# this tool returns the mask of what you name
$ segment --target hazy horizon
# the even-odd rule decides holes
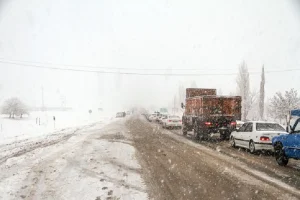
[[[44,91],[44,101],[46,106],[60,106],[63,98],[65,98],[67,107],[81,108],[100,107],[111,109],[123,109],[134,105],[166,107],[178,92],[179,84],[189,87],[194,80],[198,87],[221,89],[223,94],[229,94],[236,91],[236,74],[240,63],[246,61],[250,72],[250,88],[259,90],[261,66],[265,65],[266,75],[266,97],[271,97],[278,91],[283,92],[292,88],[300,91],[299,81],[300,71],[281,71],[289,69],[300,69],[300,12],[299,1],[262,0],[248,1],[223,1],[219,0],[205,1],[133,1],[73,1],[42,1],[35,0],[19,1],[0,0],[0,102],[12,96],[19,97],[30,106],[42,106],[42,87]],[[75,68],[64,66],[69,65],[106,67],[108,69],[80,67],[85,70],[160,74],[204,74],[200,76],[182,76],[128,75],[66,71],[33,67],[25,61],[45,63],[38,65],[65,68]],[[22,61],[21,65],[9,64],[8,61]],[[127,68],[118,70],[113,68]]]

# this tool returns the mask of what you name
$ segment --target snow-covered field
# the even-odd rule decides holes
[[[56,134],[48,134],[43,136],[23,140],[19,140],[10,144],[0,145],[0,169],[2,173],[0,175],[0,199],[91,199],[95,200],[104,199],[133,199],[140,200],[147,199],[147,195],[145,185],[141,177],[141,168],[135,157],[135,150],[127,136],[127,132],[124,127],[124,119],[114,119],[115,123],[111,124],[100,122],[60,131]]]
[[[112,114],[108,113],[98,112],[94,112],[90,114],[86,111],[48,111],[42,112],[31,112],[29,116],[26,116],[21,119],[17,117],[15,119],[11,119],[6,115],[0,115],[0,143],[7,143],[22,139],[33,137],[40,136],[62,130],[67,128],[80,126],[96,122],[105,121],[111,118]],[[55,115],[55,123],[53,118]]]

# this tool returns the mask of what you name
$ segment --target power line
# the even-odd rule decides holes
[[[134,75],[147,76],[230,76],[239,74],[237,73],[208,73],[194,74],[196,73],[191,74],[187,74],[169,73],[163,73],[165,74],[159,73],[146,73],[130,72],[126,72],[106,71],[92,70],[78,69],[70,68],[52,67],[39,65],[29,64],[15,62],[1,61],[0,59],[0,63],[28,67],[43,69],[55,70],[66,71],[80,72],[93,73],[112,74]],[[265,73],[274,73],[285,72],[296,71],[300,71],[300,69],[296,68],[294,69],[277,70],[265,71]],[[260,74],[260,72],[249,72],[249,74]]]
[[[64,64],[60,64],[48,62],[38,62],[34,61],[18,60],[10,60],[3,58],[0,57],[0,60],[4,62],[15,62],[19,63],[36,64],[44,65],[59,66],[81,68],[101,69],[118,70],[131,70],[142,71],[140,70],[149,71],[193,71],[223,71],[236,70],[236,68],[221,69],[215,68],[208,68],[204,69],[194,68],[163,68],[165,69],[157,68],[129,68],[111,67],[113,66],[108,67],[93,65],[82,65]]]
[[[81,69],[67,68],[53,67],[37,65],[20,63],[15,62],[1,61],[0,59],[0,63],[16,65],[20,66],[37,68],[44,69],[57,70],[64,71],[83,72],[97,73],[110,74],[115,74],[134,75],[142,75],[147,76],[145,75],[152,76],[194,76],[213,75],[236,75],[236,73],[220,74],[175,74],[167,73],[169,74],[163,73],[165,74],[159,73],[146,73],[128,72],[124,72],[108,71],[90,70]]]

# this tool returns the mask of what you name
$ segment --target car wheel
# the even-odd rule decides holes
[[[231,147],[236,148],[235,140],[234,137],[231,137],[230,139],[230,143]]]
[[[251,154],[254,154],[256,151],[254,142],[251,140],[249,144],[249,149]]]
[[[275,156],[276,162],[279,163],[277,164],[281,166],[285,166],[287,165],[289,160],[288,157],[287,158],[283,149],[283,145],[280,143],[276,143],[274,147],[275,152]]]

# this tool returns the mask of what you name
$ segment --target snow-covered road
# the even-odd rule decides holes
[[[0,145],[0,200],[20,199],[91,200],[126,199],[131,200],[156,199],[160,200],[171,199],[287,199],[295,200],[300,197],[297,171],[293,168],[288,169],[273,165],[270,160],[266,160],[262,157],[250,155],[241,155],[242,159],[237,156],[240,152],[236,149],[223,153],[224,146],[214,149],[210,148],[204,143],[197,143],[168,130],[163,129],[157,124],[148,122],[143,118],[135,115],[120,119],[114,119],[106,123],[102,122],[94,123],[80,127],[70,128],[56,133],[17,141],[12,143]]]
[[[120,120],[110,124],[96,123],[78,128],[68,129],[58,133],[41,137],[22,140],[0,146],[0,199],[69,199],[147,199],[147,195],[145,187],[140,175],[141,171],[140,167],[135,158],[135,150],[127,139],[128,135],[124,125],[124,120]]]

